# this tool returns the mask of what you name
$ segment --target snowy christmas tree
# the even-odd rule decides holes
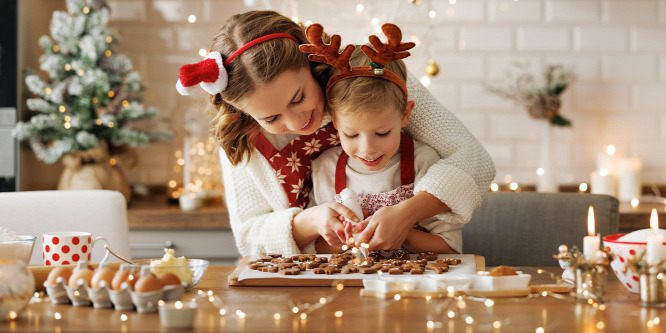
[[[54,163],[66,154],[88,150],[100,146],[119,147],[142,146],[170,135],[164,132],[148,132],[132,127],[134,121],[150,119],[156,117],[157,111],[154,107],[144,107],[140,100],[142,87],[140,74],[134,72],[131,60],[127,57],[113,52],[117,39],[108,29],[109,9],[104,0],[66,0],[67,10],[54,12],[50,26],[51,36],[41,36],[39,44],[44,53],[40,58],[40,68],[49,75],[49,80],[44,80],[34,72],[26,76],[26,83],[30,91],[38,97],[27,99],[27,107],[36,113],[28,122],[19,122],[14,130],[18,140],[28,140],[39,159],[47,163]]]

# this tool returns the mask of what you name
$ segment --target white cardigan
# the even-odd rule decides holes
[[[481,204],[482,197],[495,175],[495,167],[489,155],[481,145],[453,114],[440,104],[416,78],[409,76],[407,82],[409,97],[416,104],[405,132],[415,140],[434,148],[442,159],[430,167],[425,175],[415,185],[415,194],[421,191],[425,191],[435,196],[449,207],[452,211],[439,216],[449,223],[468,223],[475,209]],[[302,253],[294,241],[291,228],[293,217],[304,209],[290,207],[283,188],[270,164],[256,149],[249,161],[232,166],[222,149],[220,149],[225,195],[231,226],[240,255],[267,253],[295,254]],[[280,151],[296,135],[274,135],[264,132],[267,139]],[[303,252],[310,253],[315,250],[309,245]]]

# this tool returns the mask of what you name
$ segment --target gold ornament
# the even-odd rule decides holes
[[[435,61],[430,61],[432,62],[429,62],[425,69],[426,74],[431,77],[432,77],[436,76],[439,72],[439,67]]]

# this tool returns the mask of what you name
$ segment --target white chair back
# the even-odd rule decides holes
[[[116,191],[102,190],[73,190],[69,191],[40,191],[8,192],[0,193],[0,226],[11,229],[18,234],[32,235],[37,237],[31,259],[30,265],[43,265],[44,261],[42,257],[42,234],[47,232],[64,231],[75,231],[90,232],[94,238],[100,236],[108,240],[110,248],[119,254],[131,260],[127,214],[127,204],[122,194]],[[104,242],[98,242],[93,249],[91,259],[92,263],[98,263],[105,255]],[[111,255],[109,261],[120,261]]]

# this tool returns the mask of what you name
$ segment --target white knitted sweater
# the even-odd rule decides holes
[[[409,76],[407,82],[409,97],[416,104],[405,132],[414,139],[435,149],[442,159],[430,167],[427,172],[415,185],[415,193],[425,191],[435,196],[450,207],[453,213],[445,218],[450,223],[465,223],[469,221],[474,211],[481,203],[482,197],[495,175],[495,167],[488,153],[456,117],[436,100],[413,76]],[[291,229],[293,217],[300,212],[302,208],[292,208],[274,171],[266,159],[255,149],[251,159],[233,167],[222,150],[220,150],[225,196],[231,225],[238,249],[241,255],[257,254],[262,252],[271,253],[296,254],[301,252],[294,240]],[[279,150],[297,136],[294,135],[274,135],[264,132],[267,139]],[[312,252],[313,248],[307,247],[303,252]]]

